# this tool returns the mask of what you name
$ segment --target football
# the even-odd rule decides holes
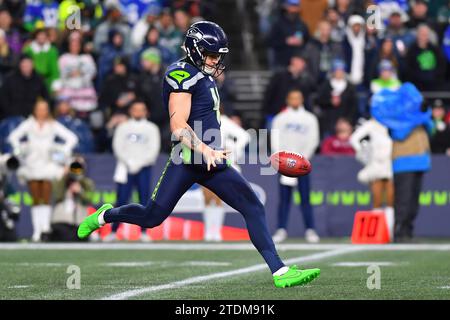
[[[281,174],[290,177],[297,177],[306,175],[310,173],[312,168],[310,161],[300,154],[292,152],[280,151],[272,154],[270,158],[272,167],[276,170]]]

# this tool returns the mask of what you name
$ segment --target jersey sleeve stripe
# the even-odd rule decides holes
[[[197,73],[194,77],[186,81],[182,84],[182,88],[186,90],[187,90],[194,85],[201,79],[205,77],[204,76],[202,73]]]
[[[166,75],[166,80],[169,85],[173,88],[177,90],[178,88],[179,90],[178,84],[173,80],[167,76]]]

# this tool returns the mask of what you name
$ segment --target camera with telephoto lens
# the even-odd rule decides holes
[[[19,218],[21,210],[20,206],[11,201],[7,198],[8,194],[8,189],[10,189],[10,175],[18,169],[20,165],[19,159],[11,154],[6,154],[0,156],[0,241],[15,241],[17,237],[15,229],[15,224]]]
[[[5,155],[0,155],[0,174],[3,175],[7,173],[8,171],[10,172],[14,172],[18,169],[20,165],[20,161],[19,160],[16,156],[9,154],[3,154]]]

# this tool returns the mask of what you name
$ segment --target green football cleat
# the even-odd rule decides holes
[[[292,265],[286,273],[280,276],[273,276],[275,287],[282,288],[306,284],[310,282],[316,278],[320,275],[320,269],[314,268],[316,269],[310,269],[300,270],[296,265]]]
[[[104,204],[94,213],[85,218],[79,226],[78,229],[77,234],[80,239],[83,239],[87,237],[94,231],[101,227],[98,221],[98,216],[102,213],[109,209],[111,209],[114,207],[110,204]]]

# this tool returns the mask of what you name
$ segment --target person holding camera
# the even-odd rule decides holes
[[[8,195],[14,192],[10,183],[10,175],[18,169],[19,163],[18,158],[10,154],[0,155],[0,242],[5,241],[17,241],[16,222],[19,218],[20,212],[20,206],[9,200]]]
[[[33,228],[32,241],[37,242],[46,239],[41,239],[41,234],[43,237],[48,237],[50,230],[51,208],[50,204],[51,196],[52,181],[61,177],[64,172],[64,164],[78,142],[77,136],[58,122],[52,118],[48,102],[44,100],[39,100],[35,103],[32,115],[18,126],[9,136],[8,140],[12,146],[15,154],[20,158],[22,164],[17,173],[20,180],[26,181],[33,201],[31,209],[31,216]],[[54,139],[58,138],[63,139],[64,143],[56,143]]]
[[[68,167],[64,176],[60,179],[54,182],[53,187],[53,193],[55,204],[51,221],[51,227],[52,231],[51,236],[51,241],[80,241],[77,235],[77,227],[86,216],[86,213],[91,202],[91,197],[94,190],[94,181],[85,176],[86,166],[83,157],[75,157]]]

